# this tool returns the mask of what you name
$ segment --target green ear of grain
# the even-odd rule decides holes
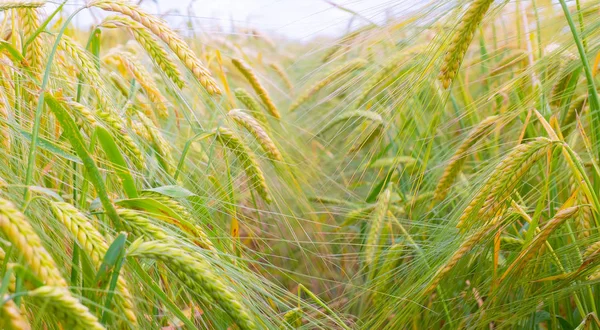
[[[142,197],[140,198],[121,200],[116,202],[117,205],[123,207],[138,210],[142,210],[147,214],[164,221],[178,226],[188,233],[194,233],[195,231],[193,224],[187,219],[185,219],[179,214],[168,206],[152,198]]]
[[[64,131],[64,134],[79,157],[82,161],[91,181],[96,189],[98,195],[106,213],[118,230],[122,228],[121,222],[111,201],[108,196],[106,188],[101,174],[93,159],[84,144],[83,139],[73,119],[65,109],[62,103],[57,100],[52,94],[45,92],[44,100],[59,122]]]
[[[138,195],[134,180],[130,172],[126,162],[114,140],[109,132],[101,126],[96,126],[96,133],[99,142],[109,161],[114,168],[117,174],[120,178],[127,197],[132,198],[138,197]]]

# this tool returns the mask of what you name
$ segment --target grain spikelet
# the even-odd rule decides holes
[[[512,67],[517,64],[524,62],[527,58],[527,53],[523,50],[517,50],[503,59],[497,64],[495,68],[490,71],[489,75],[493,77],[498,75],[504,72]]]
[[[542,247],[545,243],[550,235],[562,224],[567,220],[575,216],[580,211],[580,206],[572,206],[558,211],[553,218],[548,221],[528,246],[527,248],[520,253],[515,260],[507,269],[500,280],[502,281],[515,270],[528,263]]]
[[[128,232],[132,233],[135,238],[141,237],[145,237],[150,240],[166,240],[170,239],[166,232],[161,228],[154,224],[147,218],[143,216],[143,214],[137,211],[129,209],[119,208],[116,212],[123,221],[123,225]]]
[[[23,214],[10,202],[4,199],[0,198],[0,229],[15,248],[19,250],[23,256],[24,261],[28,264],[34,274],[46,284],[54,286],[66,287],[67,283],[63,278],[52,257],[43,246],[41,240]]]
[[[266,125],[267,121],[266,117],[262,111],[260,106],[257,100],[249,93],[245,89],[241,88],[238,88],[233,91],[236,97],[256,119],[264,125]]]
[[[100,267],[107,252],[109,247],[105,239],[95,227],[90,222],[88,218],[72,205],[64,202],[52,202],[51,209],[56,218],[65,226],[74,237],[83,250],[90,258],[94,266],[98,268]],[[131,295],[128,290],[126,280],[120,275],[117,281],[117,288],[120,294],[116,298],[116,303],[127,318],[133,324],[137,324],[137,319],[135,314]]]
[[[371,217],[370,226],[365,245],[365,266],[371,266],[376,258],[377,251],[379,250],[379,243],[381,239],[381,232],[384,225],[386,213],[387,213],[392,193],[392,185],[390,184],[385,191],[382,192],[378,197],[376,206]]]
[[[146,51],[152,59],[161,69],[179,88],[183,88],[185,84],[181,77],[183,77],[176,63],[172,59],[170,55],[165,51],[160,43],[139,23],[127,17],[121,16],[110,16],[105,19],[102,25],[108,27],[125,26],[130,30],[136,40]]]
[[[430,283],[424,291],[424,296],[426,296],[432,292],[447,273],[454,268],[459,261],[470,251],[471,251],[476,244],[481,242],[482,238],[483,238],[494,230],[495,226],[484,225],[465,239],[458,248],[451,256],[446,263],[439,268],[434,275]]]
[[[5,295],[3,298],[3,303],[0,309],[0,328],[8,330],[30,330],[31,328],[29,324],[25,318],[21,313],[19,309],[12,299]]]
[[[229,111],[228,116],[232,118],[235,122],[246,129],[259,143],[270,159],[276,161],[283,162],[283,158],[277,147],[269,136],[259,122],[250,115],[241,110],[237,109],[232,109],[234,110]]]
[[[474,0],[469,7],[467,11],[460,20],[460,24],[454,35],[449,48],[446,53],[440,72],[439,78],[444,88],[448,88],[458,72],[464,57],[472,40],[476,30],[479,26],[493,1],[494,0]]]
[[[118,134],[113,135],[118,144],[119,143],[122,148],[122,150],[128,157],[133,164],[138,168],[143,168],[144,164],[144,157],[136,143],[127,132],[124,127],[120,118],[112,112],[108,111],[98,111],[97,115],[105,125]]]
[[[254,155],[248,147],[232,132],[226,128],[221,127],[215,130],[215,132],[218,141],[225,147],[233,152],[242,165],[248,178],[250,186],[257,191],[257,192],[266,203],[270,203],[271,201],[270,195],[267,187],[265,178],[256,160]]]
[[[188,252],[179,248],[173,243],[157,242],[158,241],[144,242],[138,240],[131,244],[128,251],[128,256],[133,257],[150,258],[162,261],[179,277],[179,279],[191,288],[195,288],[207,293],[235,322],[242,329],[257,329],[249,314],[247,308],[242,304],[243,298],[235,295],[233,290],[216,274],[212,270],[212,266],[200,256],[196,254],[192,255]]]
[[[572,69],[571,63],[577,63],[578,59],[571,56],[567,56],[567,61],[563,64],[559,74],[559,79],[555,86],[553,87],[551,97],[550,95],[551,104],[556,107],[562,106],[562,103],[566,101],[573,92],[568,90],[569,85],[572,79],[578,79],[579,77],[574,74],[579,71]]]
[[[41,39],[38,34],[24,50],[25,59],[33,73],[37,76],[41,75],[44,57]],[[39,19],[38,11],[35,6],[33,7],[22,8],[17,10],[19,16],[23,34],[25,40],[34,35],[40,24]]]
[[[469,150],[482,138],[485,137],[494,126],[498,118],[497,116],[491,116],[483,120],[475,127],[471,131],[464,141],[463,141],[449,161],[434,192],[434,201],[438,202],[444,199],[447,195],[449,190],[460,171],[468,155]]]
[[[279,75],[281,79],[285,84],[287,88],[290,92],[291,94],[293,91],[293,85],[289,77],[283,68],[278,63],[274,62],[273,62],[268,65]]]
[[[305,90],[294,102],[290,107],[289,111],[291,112],[295,110],[304,103],[321,90],[338,79],[343,77],[348,74],[363,67],[367,64],[366,60],[358,58],[346,62],[335,68],[328,73],[321,79]]]
[[[168,45],[178,57],[200,82],[211,95],[220,94],[221,92],[216,83],[208,71],[182,38],[169,28],[163,20],[154,16],[148,14],[134,4],[126,3],[114,0],[96,0],[89,3],[88,7],[97,7],[107,11],[117,12],[127,16],[141,24],[146,28],[151,31]]]
[[[475,197],[471,201],[464,211],[459,220],[457,227],[461,228],[470,217],[476,212],[481,220],[494,217],[504,204],[507,198],[512,192],[522,176],[541,158],[550,150],[551,150],[558,141],[552,141],[546,138],[539,137],[527,143],[518,145],[507,155],[503,159],[495,168]]]
[[[185,219],[193,219],[192,215],[188,212],[186,208],[176,200],[170,197],[154,191],[144,191],[140,194],[145,197],[149,197],[168,207]],[[216,251],[210,239],[203,229],[197,225],[193,224],[191,229],[178,223],[178,228],[192,236],[196,245],[208,250]]]
[[[4,11],[12,9],[16,9],[25,8],[32,9],[42,7],[45,3],[45,1],[33,1],[21,0],[23,1],[15,0],[13,1],[8,0],[0,2],[0,11]]]
[[[64,34],[59,41],[58,48],[68,54],[71,59],[75,62],[81,72],[80,71],[81,77],[91,85],[92,89],[97,96],[99,102],[104,106],[110,99],[106,94],[103,88],[104,87],[98,70],[89,52],[88,52],[80,46],[72,39]]]
[[[383,125],[383,120],[380,114],[372,111],[356,110],[343,113],[330,122],[324,127],[320,133],[322,133],[330,129],[334,126],[340,123],[345,122],[349,122],[352,124],[365,120],[369,121],[377,125]]]
[[[48,303],[46,310],[58,319],[62,321],[64,325],[67,329],[87,330],[103,330],[105,329],[95,316],[78,300],[70,295],[69,291],[64,288],[48,286],[42,286],[32,291],[28,292],[28,296],[42,300]]]
[[[173,172],[172,164],[175,164],[170,150],[170,146],[161,133],[158,128],[155,127],[151,120],[142,113],[137,113],[138,117],[146,129],[148,133],[152,138],[152,142],[154,149],[158,155],[158,159],[164,170],[169,174]]]
[[[97,125],[97,121],[91,110],[82,104],[74,101],[68,101],[67,103],[68,107],[72,110],[72,112],[76,114],[77,124],[81,127],[85,127],[88,133],[90,131]]]
[[[241,72],[253,88],[259,97],[262,101],[269,113],[274,117],[278,119],[281,117],[273,101],[264,87],[260,82],[251,67],[242,60],[240,59],[232,59],[232,62],[237,69]]]
[[[361,94],[357,97],[356,108],[360,107],[361,105],[365,103],[371,91],[377,87],[379,83],[390,76],[396,68],[402,64],[402,60],[407,56],[403,51],[399,53],[394,55],[374,74],[366,81],[362,87]]]
[[[168,103],[167,99],[163,96],[151,75],[143,66],[143,65],[126,53],[120,53],[120,57],[131,76],[133,76],[142,87],[158,113],[161,118],[168,118],[168,111],[167,107]]]

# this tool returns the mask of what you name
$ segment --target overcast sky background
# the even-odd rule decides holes
[[[238,26],[247,27],[255,27],[261,30],[300,40],[307,40],[319,36],[339,36],[347,30],[349,21],[352,15],[329,4],[323,0],[197,0],[192,3],[193,14],[203,31],[214,31],[216,26],[220,26],[225,33],[230,32],[232,23]],[[411,4],[420,0],[334,0],[330,2],[333,2],[359,13],[367,19],[377,23],[383,23],[387,16],[398,16],[403,12],[411,9]],[[189,13],[190,0],[145,0],[142,6],[150,13],[169,13],[164,17],[174,26],[183,27]],[[83,25],[94,24],[93,19],[87,12],[77,16],[76,21]],[[67,7],[75,8],[85,2],[72,0]],[[355,19],[353,24],[354,28],[366,23],[367,20]]]

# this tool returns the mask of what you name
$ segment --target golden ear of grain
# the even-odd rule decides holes
[[[12,299],[6,295],[2,298],[3,304],[0,308],[0,328],[10,330],[30,330],[31,328],[29,324],[25,318],[21,313],[19,309]]]
[[[340,65],[324,75],[324,77],[305,90],[291,105],[289,111],[291,112],[295,110],[304,103],[317,93],[328,85],[342,77],[356,70],[363,68],[367,63],[367,61],[363,59],[359,58],[351,60]]]
[[[90,223],[89,219],[76,208],[70,204],[63,202],[52,202],[50,206],[52,211],[55,216],[70,232],[81,247],[84,252],[89,256],[94,266],[98,269],[101,265],[109,247],[105,239],[95,227]],[[131,324],[137,324],[137,318],[135,315],[133,301],[128,289],[127,284],[123,276],[119,276],[117,283],[117,289],[120,293],[115,298],[116,304],[126,317]]]
[[[559,142],[540,137],[533,140],[527,143],[518,145],[507,155],[503,159],[495,168],[476,195],[470,202],[463,212],[456,227],[462,228],[465,225],[467,220],[476,212],[478,218],[482,220],[493,218],[500,211],[522,176],[541,158]]]
[[[64,326],[69,329],[105,330],[105,328],[91,312],[78,300],[72,296],[67,289],[58,287],[47,286],[43,286],[27,293],[29,297],[39,299],[47,303],[47,310],[55,318],[64,322]]]
[[[0,229],[17,250],[23,255],[23,259],[29,266],[32,271],[40,280],[49,285],[63,287],[67,287],[67,284],[56,265],[55,261],[43,246],[41,240],[23,214],[10,202],[4,199],[0,198]]]
[[[459,26],[455,33],[450,46],[443,61],[439,78],[444,88],[448,88],[457,74],[461,64],[476,31],[493,1],[494,0],[474,0],[471,4],[466,12],[461,19]]]
[[[158,155],[158,159],[160,163],[164,170],[168,173],[173,173],[173,169],[172,164],[175,163],[171,153],[171,149],[169,143],[165,139],[158,128],[153,124],[151,120],[142,113],[137,113],[138,117],[146,129],[148,133],[152,138],[152,142],[154,149]]]
[[[438,202],[444,199],[447,195],[449,190],[458,174],[459,174],[470,149],[482,138],[486,136],[494,126],[499,116],[489,116],[472,129],[466,139],[461,144],[451,158],[443,173],[434,193],[434,201]]]
[[[238,88],[234,90],[234,94],[236,97],[257,120],[264,125],[268,124],[266,117],[262,111],[261,107],[256,99],[248,92],[242,88]]]
[[[144,168],[144,156],[134,140],[128,134],[123,125],[121,118],[113,112],[109,111],[100,111],[96,113],[99,119],[109,128],[114,131],[114,140],[121,146],[124,153],[137,168]]]
[[[270,159],[274,161],[283,162],[283,158],[280,152],[274,143],[260,123],[250,115],[239,109],[233,109],[227,115],[234,120],[238,124],[246,129],[259,143]]]
[[[200,82],[206,89],[209,94],[213,95],[222,93],[216,83],[208,71],[182,38],[169,28],[164,21],[145,12],[136,5],[115,0],[96,0],[89,3],[87,7],[96,7],[108,11],[120,13],[129,17],[142,25],[153,33],[167,44],[178,57]]]
[[[24,50],[25,59],[35,76],[41,75],[44,61],[44,53],[42,47],[41,37],[38,34],[27,46]],[[24,39],[23,44],[25,40],[34,35],[40,24],[39,17],[36,6],[31,7],[22,7],[17,11],[20,19],[20,22]]]
[[[25,8],[29,9],[33,9],[41,7],[45,5],[46,1],[33,1],[21,0],[23,1],[16,0],[12,1],[10,0],[0,1],[0,11],[4,11],[12,9],[21,9]]]
[[[151,58],[161,69],[179,88],[183,88],[185,84],[181,77],[183,77],[176,63],[172,59],[170,55],[165,51],[160,43],[139,23],[127,17],[121,16],[110,16],[103,21],[102,26],[111,27],[123,26],[129,29],[138,43],[143,47]]]
[[[278,119],[280,118],[280,114],[275,105],[273,101],[264,87],[260,82],[251,67],[241,59],[237,59],[233,58],[232,61],[233,65],[241,72],[253,88],[263,103],[270,114],[274,117]]]
[[[527,58],[527,52],[523,50],[515,50],[514,52],[503,59],[497,64],[495,68],[490,71],[489,76],[492,77],[496,76],[504,72],[514,66],[525,61]]]
[[[186,208],[176,200],[168,196],[152,191],[143,191],[141,195],[144,197],[148,197],[153,199],[168,207],[175,212],[177,212],[183,219],[193,219],[192,215],[188,212]],[[192,237],[195,244],[200,247],[212,251],[216,251],[215,247],[207,234],[200,226],[193,224],[189,228],[177,222],[177,227]]]
[[[268,65],[279,75],[279,76],[286,86],[289,92],[293,94],[293,85],[289,77],[283,68],[279,63],[273,62]]]
[[[58,49],[65,52],[76,64],[81,72],[80,73],[82,78],[91,86],[93,91],[96,95],[101,106],[104,107],[110,99],[107,95],[104,89],[104,85],[97,68],[89,52],[88,52],[80,46],[70,37],[63,35],[59,42]]]
[[[174,243],[160,242],[156,241],[144,242],[138,240],[131,244],[128,251],[128,256],[133,257],[149,258],[159,260],[169,267],[179,278],[183,282],[191,288],[207,293],[232,319],[242,329],[257,329],[257,328],[250,316],[248,309],[243,305],[243,296],[236,296],[234,291],[212,270],[213,268],[202,256],[179,248]]]
[[[129,209],[119,208],[116,212],[123,221],[123,225],[127,231],[133,234],[133,238],[144,237],[148,240],[169,240],[170,238],[168,234],[161,228],[154,224],[147,218],[143,216],[143,214],[137,211]]]
[[[240,138],[236,136],[233,132],[223,127],[219,127],[214,132],[217,138],[217,141],[225,147],[234,153],[244,169],[249,181],[250,186],[257,191],[257,192],[266,203],[271,203],[271,198],[267,186],[265,177],[256,160],[254,155],[248,147],[244,144]]]
[[[553,218],[549,220],[535,237],[531,243],[517,257],[513,263],[509,266],[500,279],[501,282],[516,270],[521,268],[532,259],[546,242],[549,236],[561,225],[567,220],[574,217],[580,211],[581,207],[579,206],[574,206],[565,208],[557,212]]]
[[[151,102],[153,107],[157,110],[159,117],[163,118],[167,118],[169,114],[167,107],[169,103],[165,97],[163,96],[151,75],[144,67],[144,66],[127,53],[121,52],[118,56],[129,73],[142,87]]]

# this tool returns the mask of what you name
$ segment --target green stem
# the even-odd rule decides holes
[[[600,100],[597,93],[591,68],[588,61],[583,43],[580,37],[577,29],[572,18],[565,0],[559,0],[573,36],[574,41],[577,47],[584,71],[586,76],[590,105],[590,111],[592,116],[591,125],[593,144],[595,148],[599,148],[597,144],[600,139],[598,128],[600,125]],[[598,153],[600,157],[600,150],[597,150]]]
[[[45,93],[49,80],[53,60],[58,48],[61,38],[65,32],[74,16],[78,14],[82,10],[86,7],[82,7],[73,12],[64,23],[60,31],[57,35],[51,51],[49,54],[42,82],[34,119],[34,125],[32,131],[32,139],[28,157],[25,182],[25,188],[24,199],[27,200],[30,196],[30,192],[28,188],[32,180],[35,163],[36,153],[42,114],[43,114]]]

